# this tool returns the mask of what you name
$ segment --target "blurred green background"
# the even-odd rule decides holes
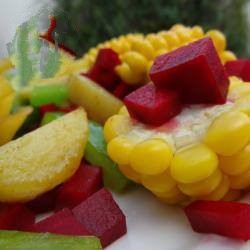
[[[197,24],[202,26],[206,30],[210,28],[219,28],[226,34],[228,42],[228,47],[240,56],[248,57],[247,44],[248,31],[247,26],[247,15],[245,10],[248,0],[132,0],[56,0],[55,5],[55,9],[58,22],[57,27],[57,31],[60,35],[60,42],[62,42],[77,52],[78,56],[82,55],[87,49],[101,42],[116,36],[132,32],[137,32],[148,33],[170,28],[174,23],[181,23],[192,26]]]

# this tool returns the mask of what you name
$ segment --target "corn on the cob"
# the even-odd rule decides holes
[[[172,204],[181,204],[187,200],[202,199],[208,199],[217,200],[221,199],[230,200],[240,197],[241,191],[250,188],[250,130],[249,105],[243,109],[239,104],[249,103],[250,93],[250,84],[231,76],[228,100],[225,104],[212,106],[200,105],[193,105],[184,109],[175,119],[175,125],[164,124],[156,128],[149,127],[130,118],[125,106],[120,110],[118,115],[111,117],[105,124],[104,131],[108,144],[108,152],[111,158],[120,165],[121,171],[130,179],[143,185],[163,201]]]
[[[216,49],[223,63],[237,58],[234,53],[226,50],[226,39],[223,33],[218,30],[213,29],[206,32],[199,26],[188,27],[177,23],[168,30],[146,35],[140,34],[131,34],[123,35],[100,44],[96,47],[90,48],[88,52],[83,57],[78,64],[84,65],[86,71],[88,69],[94,64],[99,48],[111,48],[118,53],[121,61],[121,64],[116,67],[116,72],[125,83],[130,84],[141,84],[147,82],[148,78],[147,74],[155,57],[173,50],[181,46],[188,44],[205,36],[209,36],[213,41]]]

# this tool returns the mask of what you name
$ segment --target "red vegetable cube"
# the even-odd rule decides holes
[[[112,93],[113,93],[113,95],[121,99],[122,99],[127,95],[134,90],[134,87],[123,82],[120,82],[115,88]]]
[[[34,223],[35,219],[35,215],[23,204],[13,204],[11,205],[1,205],[0,210],[0,229],[3,230],[25,230],[27,229]]]
[[[27,203],[28,206],[30,210],[34,211],[36,213],[42,213],[47,212],[54,209],[55,205],[55,201],[57,196],[58,191],[58,187],[54,189],[43,194],[39,196],[33,200]]]
[[[194,231],[202,233],[212,233],[239,239],[246,240],[250,240],[250,204],[246,204],[237,202],[215,201],[195,201],[189,205],[185,208],[185,212],[189,220]]]
[[[245,81],[249,81],[250,83],[250,60],[248,59],[238,59],[240,60],[231,61],[226,63],[225,66],[225,67],[227,71],[230,76],[236,76],[241,78]]]
[[[160,125],[166,122],[170,119],[178,114],[181,110],[181,106],[178,95],[176,92],[163,89],[159,89],[152,83],[150,83],[136,90],[125,97],[124,102],[131,116],[136,119],[144,123],[154,125]]]
[[[124,215],[112,197],[111,193],[107,190],[103,188],[94,194],[84,201],[79,205],[72,210],[74,215],[79,222],[91,233],[96,236],[100,239],[103,247],[105,247],[126,233],[126,220]]]
[[[100,49],[96,59],[95,65],[102,68],[112,70],[114,70],[115,67],[121,63],[121,62],[117,53],[113,50],[109,48],[102,48],[104,49]]]
[[[173,89],[178,91],[181,97],[183,103],[191,104],[204,103],[216,103],[220,104],[225,103],[227,95],[229,83],[226,72],[221,62],[211,39],[209,38],[203,38],[188,45],[175,50],[169,53],[157,57],[150,71],[150,77],[157,87],[162,87],[168,89]]]
[[[90,165],[82,164],[73,176],[59,188],[59,190],[56,202],[56,207],[59,208],[67,207],[72,208],[80,203],[91,195],[103,187],[102,178],[102,173],[100,167],[95,167]]]
[[[60,211],[41,221],[40,221],[33,225],[33,231],[38,232],[46,232],[58,234],[71,235],[90,235],[90,234],[84,227],[84,226],[79,223],[68,208],[66,208]]]
[[[47,105],[43,105],[39,107],[40,114],[42,117],[46,114],[45,113],[49,112],[53,112],[57,111],[58,108],[57,107],[55,104],[45,104]]]

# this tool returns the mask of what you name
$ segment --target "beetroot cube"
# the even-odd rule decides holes
[[[96,236],[100,239],[103,247],[105,247],[126,233],[126,220],[124,215],[112,197],[111,193],[107,190],[103,188],[94,194],[84,201],[79,205],[72,210],[74,215],[79,222],[91,233]]]
[[[250,82],[250,60],[248,59],[238,59],[240,60],[231,61],[226,63],[225,66],[226,69],[230,77],[231,76],[236,76],[241,78],[245,81],[246,81]]]
[[[33,200],[27,203],[29,209],[36,213],[42,213],[47,212],[54,209],[55,205],[55,201],[57,196],[58,191],[58,187],[56,187],[56,188],[43,194],[39,196]]]
[[[191,104],[206,103],[211,103],[220,104],[225,103],[227,95],[229,83],[226,72],[219,58],[212,41],[210,38],[203,38],[188,45],[175,50],[169,53],[157,57],[150,71],[150,77],[156,86],[168,89],[174,89],[178,91],[181,97],[183,103]]]
[[[96,59],[95,65],[102,68],[112,70],[114,70],[115,66],[119,65],[121,62],[117,53],[113,50],[109,48],[102,48],[104,49],[100,49]]]
[[[79,223],[68,208],[66,208],[60,211],[41,221],[40,221],[33,225],[33,231],[38,232],[46,232],[58,234],[71,235],[90,235],[90,234],[84,227],[84,226]]]
[[[0,229],[3,230],[25,230],[27,229],[34,223],[35,219],[35,215],[23,204],[13,204],[11,205],[1,205],[0,210]]]
[[[57,106],[54,104],[45,104],[47,105],[43,105],[39,107],[40,114],[42,117],[46,114],[45,113],[49,112],[53,112],[57,111]]]
[[[100,167],[95,167],[90,165],[82,164],[73,176],[59,188],[58,197],[57,195],[56,205],[57,209],[60,208],[67,207],[72,208],[80,203],[94,193],[103,187],[102,177],[102,173]]]
[[[127,95],[134,90],[134,87],[123,82],[120,82],[115,88],[112,93],[113,93],[113,95],[121,99],[122,99]]]
[[[250,204],[239,203],[237,202],[213,201],[195,201],[189,205],[185,208],[185,212],[189,220],[194,231],[202,233],[212,233],[234,238],[245,240],[250,240]]]
[[[178,95],[176,92],[163,89],[157,89],[153,83],[150,83],[136,90],[125,97],[124,102],[131,116],[136,119],[144,123],[154,125],[160,125],[166,122],[170,119],[178,114],[181,110],[181,106]]]

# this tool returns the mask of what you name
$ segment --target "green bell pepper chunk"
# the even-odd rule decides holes
[[[123,175],[120,171],[118,167],[109,157],[107,153],[107,145],[104,138],[102,126],[97,123],[93,122],[89,122],[89,127],[90,133],[88,141],[86,146],[85,153],[85,157],[87,161],[94,165],[101,167],[103,172],[104,186],[105,186],[115,191],[121,192],[125,190],[129,186],[133,183]]]
[[[41,122],[41,126],[45,125],[56,119],[57,119],[65,114],[66,113],[60,112],[46,112]]]
[[[99,239],[95,237],[91,236],[85,237],[87,236],[69,236],[59,235],[47,233],[33,233],[13,231],[0,231],[0,249],[3,250],[81,250],[85,249],[92,250],[101,250],[102,248]]]

